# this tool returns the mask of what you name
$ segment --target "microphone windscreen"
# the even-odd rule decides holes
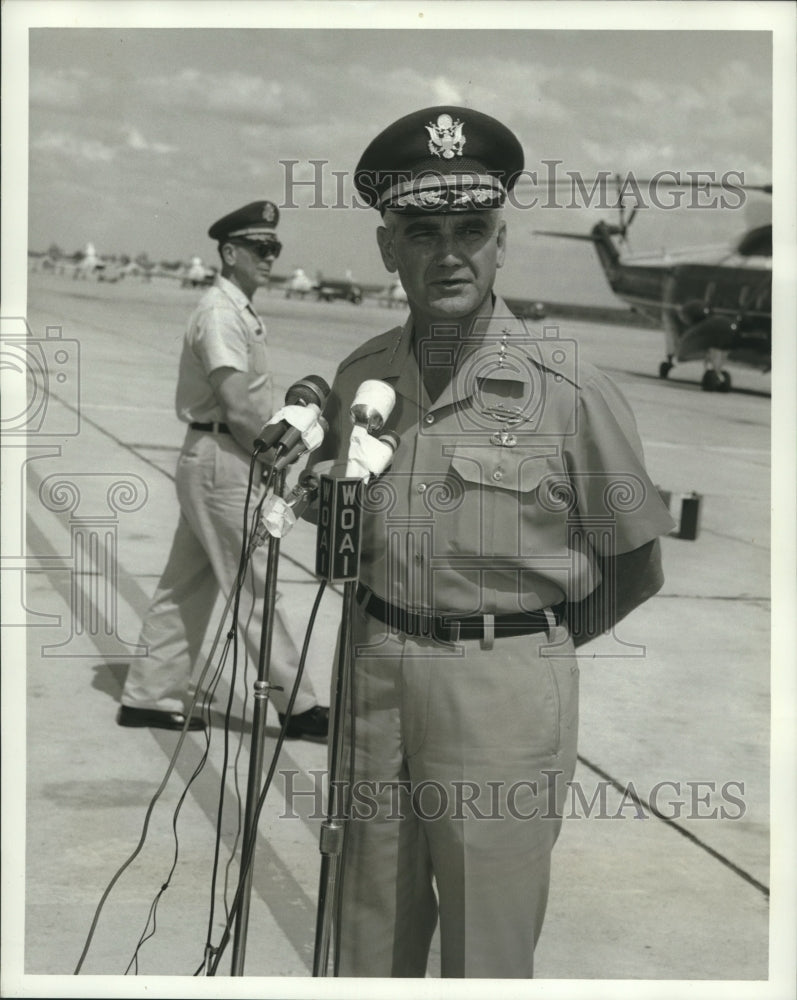
[[[309,451],[315,450],[321,444],[329,429],[328,423],[323,416],[319,416],[313,425],[307,430],[306,434],[311,436],[309,441],[306,441],[304,436],[297,431],[298,436],[273,464],[273,468],[277,471],[283,470]]]
[[[290,386],[286,393],[285,401],[287,405],[306,405],[314,403],[323,409],[330,391],[330,387],[322,377],[315,375],[310,375],[297,381]]]
[[[395,392],[391,386],[385,382],[378,380],[366,380],[359,387],[351,407],[351,415],[354,423],[367,427],[369,433],[375,432],[381,429],[391,412],[395,404]]]

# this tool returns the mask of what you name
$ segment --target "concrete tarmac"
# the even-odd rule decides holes
[[[4,497],[25,500],[27,519],[12,522],[3,562],[5,638],[17,648],[4,673],[7,736],[6,773],[18,810],[4,853],[9,896],[4,944],[7,996],[158,995],[325,996],[337,988],[346,996],[470,996],[469,987],[440,981],[436,946],[425,984],[343,984],[312,979],[326,748],[300,740],[285,743],[258,828],[248,930],[236,943],[245,950],[245,979],[229,978],[232,942],[221,957],[213,983],[202,982],[207,945],[219,946],[236,881],[238,809],[245,794],[251,736],[251,666],[233,678],[228,660],[216,691],[210,747],[201,734],[188,733],[176,758],[177,733],[119,728],[114,720],[126,663],[138,653],[138,628],[166,558],[177,518],[172,473],[184,430],[173,413],[174,386],[185,321],[199,294],[167,281],[102,283],[32,272],[27,322],[50,372],[52,390],[25,456],[12,434],[4,439]],[[558,333],[617,380],[636,413],[652,479],[671,494],[673,515],[679,520],[683,495],[701,495],[698,538],[664,538],[665,589],[607,636],[583,649],[579,764],[554,860],[549,912],[537,951],[535,983],[502,985],[502,996],[700,996],[708,986],[734,997],[770,996],[770,945],[777,946],[778,927],[770,924],[770,376],[733,367],[734,391],[726,395],[701,392],[699,365],[679,366],[665,382],[656,377],[664,335],[648,330],[567,322]],[[337,362],[366,337],[403,321],[404,314],[365,304],[286,301],[276,288],[255,298],[267,325],[278,400],[294,379],[315,372],[331,381]],[[316,593],[314,528],[300,523],[281,544],[280,600],[300,644]],[[341,588],[330,587],[323,598],[307,662],[320,690],[327,692],[341,602]],[[265,763],[276,748],[276,711],[268,709]],[[226,745],[221,722],[233,686],[232,729]],[[25,979],[7,979],[14,955],[24,962]],[[223,615],[221,600],[207,632],[206,651]],[[16,326],[4,318],[4,340]],[[9,769],[9,746],[20,768]],[[772,891],[792,894],[789,882]]]

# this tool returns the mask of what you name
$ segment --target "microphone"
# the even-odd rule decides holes
[[[386,432],[382,441],[373,436],[382,429],[395,404],[395,393],[391,386],[378,380],[367,380],[360,385],[350,409],[353,426],[348,454],[345,478],[322,475],[319,480],[318,495],[318,526],[316,560],[316,575],[330,582],[353,582],[358,578],[362,520],[361,495],[363,485],[386,469],[398,444],[398,435]]]
[[[392,453],[394,455],[400,443],[400,436],[394,431],[388,431],[379,436],[378,440],[390,448]]]
[[[285,536],[302,516],[309,505],[316,500],[319,486],[318,479],[314,472],[306,470],[300,474],[297,484],[284,499],[273,494],[267,498],[262,511],[262,522],[268,533],[274,537],[281,538]]]
[[[351,418],[354,425],[364,427],[369,434],[378,433],[383,427],[395,404],[395,392],[389,384],[379,380],[365,380],[358,389],[350,409]]]
[[[354,425],[347,460],[346,476],[359,478],[367,483],[373,475],[379,475],[389,466],[400,439],[394,432],[387,432],[377,440],[376,435],[383,427],[395,404],[395,392],[389,384],[378,380],[367,380],[360,385],[350,409],[351,418]]]
[[[317,420],[308,429],[302,437],[301,431],[297,440],[274,461],[273,469],[278,472],[290,465],[303,455],[319,447],[329,429],[328,421],[322,416],[318,416]],[[279,447],[285,448],[288,434]]]
[[[319,414],[323,408],[330,391],[329,386],[321,376],[309,375],[290,386],[286,393],[285,406],[314,407]],[[302,431],[286,419],[275,420],[265,424],[255,442],[257,450],[265,450],[276,446],[284,452],[292,448],[301,437]]]

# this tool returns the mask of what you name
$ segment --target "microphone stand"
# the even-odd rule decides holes
[[[313,977],[325,977],[328,973],[332,918],[337,905],[341,885],[339,877],[347,817],[347,800],[338,778],[343,753],[345,718],[350,695],[352,619],[359,568],[362,479],[334,479],[321,475],[319,485],[318,545],[316,571],[317,575],[332,582],[344,582],[341,626],[338,647],[334,710],[331,723],[327,817],[321,828],[319,848],[322,856],[320,873],[313,972]]]
[[[257,677],[254,683],[254,700],[251,744],[241,858],[246,865],[240,886],[240,899],[237,908],[233,944],[231,974],[235,976],[243,975],[254,863],[255,846],[257,833],[255,820],[261,787],[264,753],[265,725],[270,691],[274,688],[269,679],[275,608],[280,539],[270,535],[269,539],[262,625]],[[282,497],[285,484],[285,469],[274,475],[274,494]]]
[[[333,736],[331,743],[329,763],[329,780],[330,786],[326,820],[321,826],[319,847],[322,857],[320,872],[313,971],[313,977],[327,976],[331,935],[332,917],[336,907],[340,888],[339,874],[345,830],[347,802],[337,780],[342,758],[346,705],[348,701],[351,667],[351,617],[355,598],[356,582],[348,582],[344,584],[342,614],[335,694],[335,710],[331,721]]]

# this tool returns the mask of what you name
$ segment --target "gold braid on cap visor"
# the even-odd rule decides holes
[[[226,237],[237,237],[246,238],[252,240],[277,240],[276,232],[273,228],[257,228],[249,226],[228,233]]]
[[[416,209],[432,211],[442,209],[466,211],[501,207],[507,193],[500,180],[494,176],[463,173],[450,175],[431,174],[393,185],[382,194],[379,201],[379,209],[386,210]]]

